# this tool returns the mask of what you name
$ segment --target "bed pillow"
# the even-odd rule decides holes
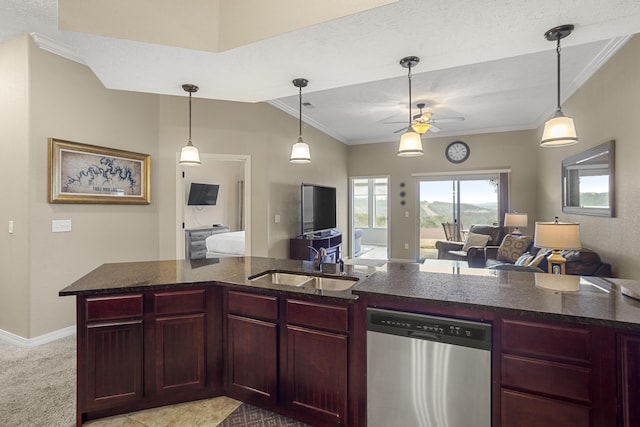
[[[508,262],[514,264],[527,249],[532,242],[532,238],[529,236],[522,236],[506,235],[498,249],[497,256],[497,260]]]
[[[485,247],[489,240],[490,236],[488,235],[472,233],[469,233],[466,238],[463,246],[462,251],[466,252],[471,247]]]

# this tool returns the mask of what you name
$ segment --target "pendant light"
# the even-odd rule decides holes
[[[540,146],[547,147],[561,147],[576,144],[578,140],[574,124],[573,119],[564,115],[561,110],[560,99],[560,40],[570,35],[574,28],[574,25],[569,24],[559,26],[548,30],[545,34],[545,38],[550,41],[556,41],[557,45],[556,49],[557,55],[557,109],[553,117],[546,122],[545,124]]]
[[[303,164],[310,163],[311,161],[309,146],[304,141],[302,137],[302,88],[307,86],[309,80],[302,78],[297,78],[292,81],[295,87],[299,88],[299,134],[298,141],[292,146],[290,158],[291,163]]]
[[[180,165],[191,166],[199,166],[201,163],[198,149],[192,144],[191,137],[191,116],[192,94],[198,91],[198,86],[191,84],[182,84],[182,89],[189,93],[189,136],[188,143],[182,148],[180,157],[179,162]]]
[[[411,97],[411,68],[415,66],[419,63],[420,59],[414,56],[409,56],[400,60],[400,65],[404,68],[408,68],[409,96],[409,118],[407,131],[401,137],[397,155],[403,157],[414,157],[424,155],[420,135],[412,129],[412,121],[411,108],[412,104]]]

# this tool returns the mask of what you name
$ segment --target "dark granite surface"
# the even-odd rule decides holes
[[[456,262],[451,262],[447,267],[438,262],[430,266],[427,260],[424,265],[391,263],[377,269],[376,273],[351,289],[357,295],[425,303],[450,305],[476,309],[522,314],[531,313],[537,317],[640,330],[640,301],[625,296],[618,290],[620,282],[628,285],[631,281],[574,276],[556,276],[544,273],[518,272],[456,267]],[[549,289],[557,285],[563,290]]]
[[[349,291],[331,291],[279,285],[263,281],[252,281],[247,278],[266,271],[277,270],[305,272],[312,275],[321,273],[314,271],[312,262],[254,257],[226,257],[194,260],[173,260],[104,264],[76,281],[59,292],[59,296],[78,295],[89,295],[138,292],[147,290],[181,288],[222,282],[232,286],[267,289],[298,294],[319,295],[330,298],[355,301],[357,298]],[[363,279],[375,271],[374,267],[345,265],[345,276]]]
[[[513,272],[461,267],[461,263],[436,261],[419,264],[390,263],[378,268],[359,265],[345,265],[345,275],[361,279],[352,289],[347,291],[329,291],[293,287],[249,280],[248,277],[270,270],[299,271],[315,274],[311,262],[254,257],[231,257],[198,260],[175,260],[104,264],[59,292],[60,296],[136,292],[155,289],[169,289],[203,285],[220,282],[226,285],[256,289],[268,289],[283,293],[317,295],[332,299],[355,301],[359,295],[429,304],[452,305],[474,309],[533,314],[538,317],[612,326],[640,330],[640,301],[622,294],[621,288],[639,285],[634,281],[573,276],[558,277],[544,273]],[[561,285],[564,291],[543,287]]]

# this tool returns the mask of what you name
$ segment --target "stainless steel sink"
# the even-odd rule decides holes
[[[249,278],[250,280],[255,281],[269,282],[275,284],[313,289],[333,291],[342,291],[347,290],[354,286],[358,279],[349,277],[337,277],[317,276],[307,275],[303,273],[284,272],[274,271],[268,271]]]

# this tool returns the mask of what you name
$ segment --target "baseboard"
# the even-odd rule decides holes
[[[15,345],[24,348],[30,348],[35,347],[55,341],[59,339],[74,335],[76,334],[76,326],[74,325],[69,327],[61,329],[33,338],[29,339],[0,329],[0,341]]]

